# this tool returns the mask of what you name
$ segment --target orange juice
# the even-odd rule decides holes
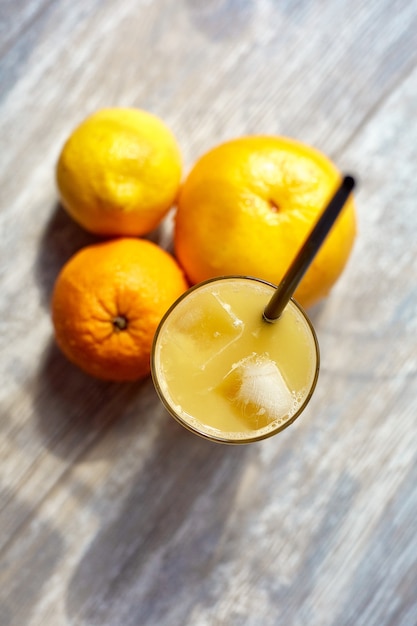
[[[318,345],[314,330],[306,315],[294,301],[290,301],[279,319],[273,323],[266,322],[261,315],[274,291],[274,286],[256,279],[245,277],[226,277],[207,281],[189,290],[169,310],[160,324],[154,340],[152,364],[152,373],[157,391],[166,407],[175,418],[186,427],[200,435],[216,441],[231,443],[244,443],[268,437],[291,423],[303,410],[313,391],[317,380],[319,364]]]

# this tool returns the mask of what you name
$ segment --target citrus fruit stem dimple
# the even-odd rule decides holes
[[[128,324],[126,317],[119,315],[121,316],[116,316],[112,321],[114,328],[117,332],[128,329],[127,328]]]
[[[280,211],[280,207],[273,199],[269,199],[269,203],[270,209],[274,212],[278,212]]]

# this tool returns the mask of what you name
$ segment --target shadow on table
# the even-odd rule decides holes
[[[181,608],[185,591],[204,581],[209,572],[214,554],[223,535],[250,451],[250,446],[229,446],[211,443],[191,434],[171,419],[158,401],[150,378],[139,384],[103,383],[90,378],[69,363],[51,342],[41,364],[34,406],[39,431],[48,449],[73,464],[84,458],[94,462],[104,456],[111,464],[106,482],[95,495],[93,488],[72,478],[72,493],[93,511],[99,525],[99,530],[75,570],[68,588],[67,609],[70,621],[79,624],[157,624],[168,618],[173,605],[184,615],[191,607]],[[111,497],[120,468],[124,473],[129,466],[125,493]],[[146,437],[153,429],[148,448],[137,446],[134,442]]]
[[[40,363],[33,402],[38,429],[46,447],[55,455],[74,461],[78,457],[115,422],[121,419],[128,409],[149,386],[149,381],[130,383],[114,383],[97,380],[85,374],[66,359],[52,340],[45,351],[44,360]],[[150,400],[148,391],[142,399],[142,412],[146,415],[146,402]]]
[[[191,610],[195,590],[207,579],[227,522],[230,518],[237,489],[249,452],[248,446],[234,447],[212,443],[199,438],[172,422],[172,427],[160,430],[151,456],[137,475],[130,477],[132,488],[117,516],[108,523],[103,518],[103,526],[75,570],[68,588],[67,605],[69,621],[79,624],[124,625],[181,624]]]
[[[61,269],[71,256],[84,246],[97,242],[99,239],[79,226],[65,211],[59,203],[56,203],[51,212],[51,218],[46,228],[39,245],[39,252],[36,267],[36,275],[42,294],[45,306],[49,306],[51,296],[54,283]]]

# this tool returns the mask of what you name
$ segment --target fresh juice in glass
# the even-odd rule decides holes
[[[290,300],[279,319],[272,323],[263,320],[263,311],[276,289],[273,285],[251,277],[231,276],[209,280],[193,287],[177,300],[161,321],[154,339],[152,358],[152,375],[157,392],[166,408],[184,426],[202,437],[225,443],[248,443],[271,436],[292,423],[305,408],[315,388],[319,369],[319,350],[315,332],[306,314],[294,300]]]

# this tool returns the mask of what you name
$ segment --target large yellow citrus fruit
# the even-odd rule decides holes
[[[150,373],[150,355],[153,338],[158,324],[166,310],[187,288],[183,273],[173,257],[155,244],[146,240],[133,238],[121,238],[88,246],[82,249],[71,258],[62,269],[56,281],[52,301],[52,316],[57,344],[68,358],[86,372],[98,378],[117,381],[139,379]]]
[[[175,252],[190,281],[194,283],[219,275],[242,274],[250,275],[278,284],[317,219],[341,180],[340,173],[330,160],[319,151],[297,140],[276,136],[250,136],[235,139],[215,147],[200,158],[186,178],[179,196],[175,226]],[[295,293],[296,300],[308,308],[327,294],[344,269],[355,239],[356,225],[354,202],[351,196],[345,207]]]
[[[182,167],[181,156],[175,137],[166,125],[157,117],[145,111],[137,109],[114,108],[100,110],[86,119],[71,133],[62,150],[58,160],[56,176],[61,202],[70,215],[86,229],[96,234],[108,236],[140,235],[150,232],[159,224],[176,199],[181,178]]]

